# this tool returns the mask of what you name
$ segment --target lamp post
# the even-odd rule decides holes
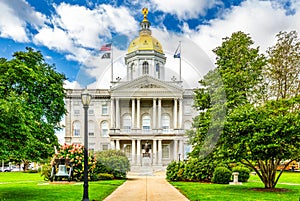
[[[83,193],[83,197],[82,201],[89,201],[88,194],[88,134],[88,110],[91,99],[91,95],[88,92],[86,88],[81,95],[81,98],[84,110],[84,183],[83,187],[84,187]]]

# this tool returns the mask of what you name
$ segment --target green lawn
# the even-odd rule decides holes
[[[202,201],[210,200],[221,201],[219,200],[226,201],[268,201],[296,201],[300,200],[300,173],[285,172],[281,177],[279,182],[276,187],[288,189],[288,192],[262,192],[253,190],[252,188],[262,188],[264,187],[262,183],[259,179],[257,175],[251,175],[249,182],[246,182],[241,185],[233,185],[213,184],[194,182],[169,182],[174,186],[180,190],[187,198],[193,201],[201,200]]]
[[[25,173],[19,172],[5,172],[0,174],[0,201],[18,201],[22,200],[31,201],[49,201],[54,200],[73,201],[77,201],[82,199],[83,191],[83,183],[61,184],[50,184],[44,181],[40,174]],[[126,180],[111,180],[107,181],[89,182],[89,200],[102,200],[106,197]]]

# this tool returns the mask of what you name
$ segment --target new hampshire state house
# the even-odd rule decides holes
[[[140,24],[139,36],[131,41],[124,59],[127,70],[127,77],[117,81],[112,81],[109,89],[87,89],[92,96],[88,111],[88,148],[97,151],[112,149],[120,150],[124,152],[130,161],[132,171],[150,171],[163,170],[172,160],[184,160],[190,150],[185,134],[185,130],[191,128],[192,120],[195,115],[193,107],[193,89],[184,89],[181,79],[175,79],[165,80],[165,71],[166,57],[161,43],[151,34],[150,23],[147,18],[147,9],[143,9],[144,18]],[[84,89],[66,89],[66,104],[67,114],[65,118],[65,142],[69,144],[74,143],[84,144],[84,111],[81,101],[81,94]]]

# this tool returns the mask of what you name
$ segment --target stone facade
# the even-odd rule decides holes
[[[129,45],[128,53],[125,57],[125,62],[127,69],[127,75],[126,80],[121,80],[112,83],[111,89],[89,89],[92,99],[89,109],[88,116],[88,134],[89,148],[98,151],[110,149],[123,150],[130,160],[132,170],[140,170],[146,167],[150,167],[154,170],[162,169],[173,160],[183,160],[190,149],[185,136],[185,130],[191,128],[192,120],[195,115],[193,108],[193,89],[184,89],[181,81],[174,80],[170,81],[164,80],[164,67],[166,60],[160,44],[157,40],[151,36],[150,24],[144,15],[144,19],[141,23],[140,35]],[[67,114],[65,120],[65,143],[83,143],[84,129],[84,113],[81,102],[81,94],[84,90],[67,89],[66,104]],[[149,150],[146,154],[145,147],[147,142]]]

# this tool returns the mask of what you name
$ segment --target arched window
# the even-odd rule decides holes
[[[162,117],[162,127],[163,131],[169,131],[170,127],[170,116],[167,114],[163,114]]]
[[[159,63],[156,63],[156,70],[157,78],[160,79],[160,67]]]
[[[94,130],[95,126],[93,121],[89,121],[88,124],[88,136],[94,136]]]
[[[147,61],[144,61],[142,65],[142,73],[145,74],[149,74],[149,65]]]
[[[79,137],[80,135],[80,122],[78,121],[74,121],[73,124],[73,136],[75,137]]]
[[[130,73],[129,71],[130,75],[130,80],[134,79],[133,78],[134,67],[134,63],[132,63],[130,69]]]
[[[123,116],[123,129],[128,132],[129,131],[131,130],[131,116],[128,114],[127,114]]]
[[[147,115],[143,115],[142,120],[142,127],[143,131],[150,131],[151,125],[151,120],[150,115],[146,114]]]
[[[101,121],[101,137],[108,137],[108,122],[107,121],[103,121],[102,123]]]

